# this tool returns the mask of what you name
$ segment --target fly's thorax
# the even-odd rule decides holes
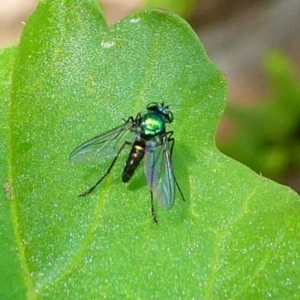
[[[154,136],[162,133],[165,132],[165,121],[162,115],[155,112],[148,112],[142,117],[141,124],[142,134],[149,137],[153,137]]]

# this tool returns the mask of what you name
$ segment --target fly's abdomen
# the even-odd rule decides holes
[[[124,182],[128,182],[131,178],[133,176],[134,172],[139,164],[143,158],[145,153],[145,142],[141,140],[137,140],[139,141],[135,141],[133,145],[122,174],[122,181]]]

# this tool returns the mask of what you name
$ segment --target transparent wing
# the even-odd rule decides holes
[[[146,150],[144,166],[144,170],[148,185],[152,192],[154,197],[164,209],[170,209],[174,203],[175,193],[175,184],[174,177],[171,160],[171,154],[168,139],[166,135],[162,136],[158,136],[154,139],[148,142]]]
[[[110,157],[115,156],[120,148],[125,142],[132,143],[134,139],[138,129],[133,119],[129,119],[127,122],[121,125],[101,134],[85,142],[78,147],[71,153],[69,158],[72,163],[75,163],[91,161],[102,161]]]

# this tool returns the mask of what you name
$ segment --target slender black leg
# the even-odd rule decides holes
[[[127,142],[126,141],[118,151],[111,164],[107,170],[104,174],[95,184],[79,195],[79,197],[83,197],[92,192],[103,180],[110,172],[118,158],[121,152],[124,148],[127,145],[131,145],[131,143]]]
[[[153,219],[156,224],[158,224],[158,223],[154,207],[153,194],[151,190],[150,189],[151,204],[151,211]]]
[[[177,180],[173,174],[173,177],[176,185],[178,189],[180,194],[183,201],[186,201],[181,189],[177,181]]]
[[[171,145],[170,150],[170,155],[172,159],[173,147],[174,149],[175,140],[173,137],[172,139],[173,131],[171,131],[167,133],[168,137],[168,141]],[[180,194],[183,201],[186,201],[181,189],[175,176],[174,171],[173,172],[173,177],[176,185],[178,189]]]

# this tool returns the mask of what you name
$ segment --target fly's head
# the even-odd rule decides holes
[[[148,112],[156,112],[156,113],[161,115],[165,122],[165,123],[169,123],[173,122],[174,118],[174,116],[172,112],[170,111],[169,106],[165,106],[163,102],[160,104],[156,102],[152,102],[148,104],[147,107]]]

